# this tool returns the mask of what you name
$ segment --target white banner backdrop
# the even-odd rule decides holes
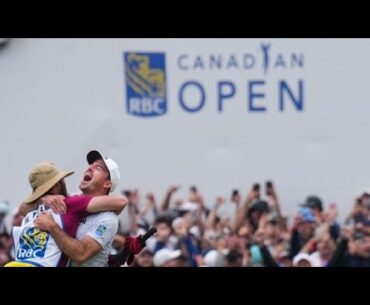
[[[123,177],[119,190],[136,187],[145,192],[153,191],[159,202],[170,183],[182,184],[182,188],[175,197],[186,196],[189,186],[197,185],[209,205],[218,194],[229,197],[232,188],[238,188],[245,194],[252,183],[273,180],[276,185],[284,213],[292,214],[307,195],[316,194],[321,196],[326,206],[332,202],[338,203],[341,219],[350,210],[353,198],[360,189],[370,186],[369,172],[370,138],[370,59],[370,40],[365,39],[14,39],[0,51],[0,126],[1,152],[0,197],[15,206],[31,192],[27,178],[30,169],[39,161],[52,160],[61,168],[77,172],[66,181],[70,192],[78,192],[78,184],[86,167],[85,156],[90,149],[98,149],[115,159],[120,165]]]

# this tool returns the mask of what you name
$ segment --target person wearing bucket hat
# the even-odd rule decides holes
[[[75,173],[72,171],[67,172],[59,170],[53,163],[49,162],[42,162],[35,166],[31,171],[29,175],[29,182],[32,189],[32,193],[23,201],[26,205],[27,204],[34,202],[41,197],[46,194],[55,186],[59,187],[60,190],[54,188],[53,192],[61,192],[65,197],[67,194],[66,187],[63,179]]]
[[[58,226],[52,220],[48,215],[42,215],[39,219],[39,224],[42,229],[50,232],[60,247],[71,259],[71,266],[77,266],[102,267],[108,265],[108,257],[114,237],[118,230],[118,217],[116,213],[110,212],[104,212],[88,216],[80,225],[77,232],[76,239],[71,237],[67,234]],[[83,176],[79,186],[82,193],[94,196],[108,194],[116,188],[120,179],[120,173],[119,168],[116,162],[110,158],[103,157],[101,153],[93,149],[87,154],[86,158],[89,165]],[[105,173],[105,178],[102,180],[99,173],[102,169]]]
[[[44,162],[36,165],[32,170],[29,176],[29,181],[32,188],[32,192],[24,201],[23,205],[33,206],[35,202],[39,205],[36,211],[32,210],[25,217],[20,227],[13,227],[13,236],[15,247],[15,261],[8,264],[5,266],[66,266],[68,262],[67,252],[59,246],[52,231],[41,229],[40,219],[45,219],[53,225],[57,226],[63,233],[75,237],[76,233],[81,220],[91,214],[103,211],[115,211],[119,214],[128,202],[124,196],[111,196],[94,194],[95,196],[86,194],[74,196],[66,196],[64,202],[66,206],[66,214],[54,214],[47,205],[38,203],[44,195],[67,195],[64,180],[64,178],[74,173],[60,171],[52,162]],[[96,163],[94,175],[96,181],[100,181],[102,188],[102,193],[111,187],[110,181],[108,182],[107,171],[103,169],[103,164]]]

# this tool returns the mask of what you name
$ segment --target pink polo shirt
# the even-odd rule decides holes
[[[66,213],[61,215],[62,220],[63,224],[63,230],[71,237],[75,238],[78,227],[81,220],[91,214],[87,210],[88,205],[90,201],[93,197],[86,195],[78,195],[74,196],[68,197],[65,200],[66,207],[67,209]],[[63,253],[62,257],[58,266],[63,267],[67,265],[69,258]]]

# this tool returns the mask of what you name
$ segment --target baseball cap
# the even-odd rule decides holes
[[[313,265],[311,256],[309,254],[305,253],[302,252],[302,253],[297,254],[293,259],[293,266],[298,266],[299,262],[303,260],[305,260],[309,262],[311,266]]]
[[[110,187],[110,192],[113,192],[117,186],[119,182],[121,177],[118,165],[117,164],[114,160],[110,158],[104,157],[98,151],[94,150],[93,150],[88,153],[86,157],[89,165],[96,161],[100,159],[103,160],[109,172],[110,176],[110,180],[112,184],[111,189]]]
[[[167,261],[180,257],[182,253],[181,250],[172,250],[165,248],[163,248],[156,252],[153,258],[153,262],[156,267],[159,267],[164,265]]]
[[[204,259],[204,264],[207,266],[212,267],[216,267],[217,265],[217,261],[219,254],[217,250],[210,250],[205,254]]]
[[[313,209],[317,209],[321,211],[323,211],[323,206],[322,202],[320,198],[316,196],[308,196],[306,199],[305,203],[301,206],[307,207]]]
[[[267,202],[263,200],[259,200],[253,204],[249,210],[249,214],[253,213],[254,212],[268,213],[270,210],[269,206]]]

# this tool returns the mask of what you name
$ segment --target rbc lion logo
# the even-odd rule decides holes
[[[49,233],[42,231],[33,227],[27,227],[20,233],[19,243],[19,247],[16,254],[18,260],[22,260],[32,258],[40,258],[44,257],[47,243],[49,238]]]
[[[124,54],[124,62],[126,81],[127,103],[127,112],[136,116],[151,117],[164,115],[167,111],[166,88],[165,53],[138,53],[128,52]]]

